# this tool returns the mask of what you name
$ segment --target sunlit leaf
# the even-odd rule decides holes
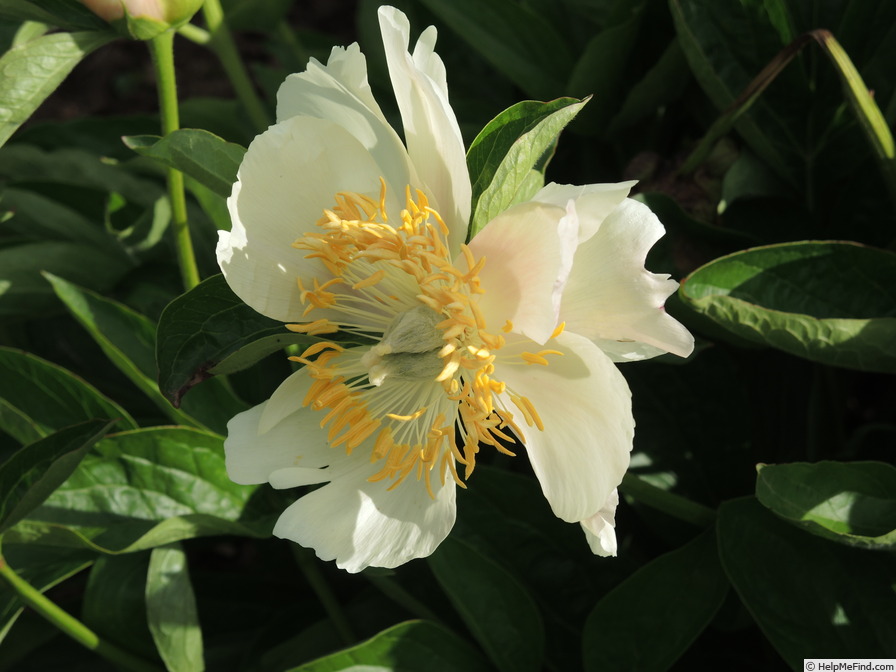
[[[162,138],[155,136],[129,136],[124,139],[127,146],[142,155],[156,159],[168,167],[177,169],[188,175],[221,196],[229,196],[245,151],[243,147],[226,141],[207,131],[194,129],[180,129]]]
[[[411,621],[393,626],[359,645],[292,669],[288,672],[339,672],[345,670],[388,670],[392,672],[417,672],[424,669],[428,672],[455,672],[459,670],[474,672],[485,672],[491,668],[470,645],[453,633],[440,626],[424,621]]]
[[[896,270],[896,253],[844,242],[796,242],[757,248],[736,253],[713,261],[694,272],[683,281],[678,294],[687,305],[739,337],[776,348],[797,356],[826,364],[869,371],[896,372]]]
[[[816,463],[799,463],[761,466],[757,477],[756,496],[762,504],[783,518],[814,534],[848,545],[883,550],[896,548],[896,469],[892,465],[880,462],[841,463],[827,461]]]
[[[10,528],[40,505],[73,473],[92,446],[113,424],[107,420],[90,420],[79,424],[63,429],[21,449],[0,466],[0,533]]]
[[[188,571],[186,555],[179,543],[152,549],[146,581],[146,608],[149,627],[159,652],[169,672],[200,672],[204,669],[202,637],[194,594]]]
[[[515,104],[497,116],[480,132],[468,150],[467,161],[473,183],[473,214],[468,237],[474,237],[489,221],[512,205],[530,196],[531,172],[536,167],[543,169],[545,155],[556,141],[559,134],[588,101],[569,98],[562,98],[546,103],[527,101]]]
[[[0,145],[4,144],[18,127],[27,120],[48,95],[52,93],[84,56],[110,41],[115,36],[108,32],[88,32],[68,33],[62,32],[44,36],[19,45],[0,57],[0,99],[5,103],[0,109]]]
[[[82,4],[68,0],[0,0],[0,19],[16,21],[26,20],[43,22],[61,28],[70,30],[85,29],[101,30],[106,27],[105,23]]]
[[[273,524],[273,518],[267,506],[260,508],[250,503],[255,487],[237,485],[227,477],[221,437],[192,429],[161,427],[112,435],[98,443],[76,472],[37,509],[5,535],[12,542],[32,542],[78,548],[85,547],[106,553],[132,552],[194,537],[221,534],[267,537]]]

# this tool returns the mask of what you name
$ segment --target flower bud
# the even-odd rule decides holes
[[[201,5],[203,0],[80,0],[84,5],[111,25],[121,34],[132,39],[149,40],[169,29],[178,27],[191,19]]]

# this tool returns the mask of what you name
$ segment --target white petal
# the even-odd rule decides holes
[[[309,116],[334,122],[349,132],[371,153],[387,183],[402,195],[406,186],[417,182],[406,150],[400,138],[385,118],[371,92],[367,79],[366,60],[356,43],[346,48],[335,47],[332,51],[326,67],[312,57],[305,72],[291,75],[282,84],[277,95],[277,117],[279,122],[295,116]]]
[[[592,237],[580,244],[576,252],[571,274],[563,295],[560,317],[570,331],[587,336],[600,345],[607,341],[618,342],[619,347],[606,349],[619,359],[638,359],[667,351],[686,358],[693,349],[693,338],[684,326],[665,313],[663,306],[666,299],[679,285],[667,275],[650,273],[644,267],[647,252],[664,233],[663,226],[646,205],[627,199],[606,218]],[[651,347],[635,347],[637,343]]]
[[[330,481],[348,458],[343,449],[329,447],[326,430],[319,427],[324,414],[301,405],[313,381],[304,367],[290,376],[277,388],[269,400],[235,416],[228,422],[228,435],[224,443],[227,472],[232,481],[243,484],[254,484],[268,482],[275,488],[286,488]]]
[[[634,431],[629,387],[616,367],[589,339],[565,331],[546,346],[564,352],[563,356],[547,355],[549,366],[521,364],[513,355],[526,350],[537,351],[535,344],[522,342],[510,343],[499,351],[494,377],[506,383],[509,389],[531,401],[544,426],[543,432],[527,425],[506,394],[501,397],[523,434],[522,439],[537,477],[555,515],[568,522],[577,522],[587,519],[602,508],[612,491],[621,481],[628,466]]]
[[[470,212],[471,188],[463,141],[457,121],[448,99],[444,65],[434,50],[436,31],[432,26],[422,33],[412,55],[408,53],[410,28],[407,17],[396,8],[384,6],[378,12],[381,31],[391,80],[402,119],[407,147],[410,157],[432,200],[431,204],[441,215],[451,231],[449,239],[456,245],[465,240]]]
[[[602,509],[588,519],[581,521],[581,525],[585,534],[589,546],[594,554],[604,557],[617,555],[617,541],[615,531],[615,513],[619,502],[618,490],[614,489]]]
[[[302,408],[302,403],[309,390],[313,381],[306,368],[301,368],[289,376],[280,384],[266,403],[259,421],[259,434],[265,434],[285,418]]]
[[[594,235],[603,221],[627,196],[636,181],[630,181],[621,183],[578,185],[563,185],[552,183],[545,185],[531,200],[565,207],[570,200],[574,201],[579,218],[579,242],[586,240]]]
[[[574,219],[564,208],[540,203],[523,203],[507,210],[490,222],[468,245],[476,258],[485,257],[487,261],[479,275],[485,293],[479,297],[479,305],[487,321],[487,327],[493,331],[501,328],[507,319],[513,323],[515,332],[523,334],[539,343],[544,343],[556,328],[559,303],[556,299],[562,289],[577,233]],[[456,263],[462,268],[467,268],[460,258]]]
[[[233,225],[231,232],[220,232],[217,250],[218,262],[231,289],[246,303],[260,313],[281,321],[301,321],[303,310],[297,285],[297,277],[325,277],[324,267],[318,261],[305,259],[306,253],[290,245],[304,233],[313,230],[324,209],[333,206],[336,192],[351,191],[378,196],[380,191],[380,169],[368,151],[348,132],[332,122],[306,117],[294,117],[268,129],[251,143],[242,164],[228,204]],[[318,310],[314,318],[325,316]]]
[[[272,473],[278,470],[300,466],[304,468],[317,470],[339,460],[344,452],[337,449],[330,449],[326,441],[326,433],[319,428],[320,415],[307,408],[301,408],[264,433],[259,431],[259,426],[268,401],[233,417],[228,423],[228,435],[224,443],[227,472],[232,481],[242,484],[255,484],[268,482]]]
[[[369,566],[392,568],[414,559],[430,555],[452,529],[455,519],[455,482],[449,478],[443,486],[435,474],[432,481],[435,499],[431,498],[423,483],[409,479],[389,492],[387,482],[372,483],[366,480],[376,469],[364,458],[350,471],[345,471],[330,483],[301,498],[281,515],[274,529],[274,535],[314,549],[319,558],[326,561],[335,559],[338,566],[352,573],[360,571]]]

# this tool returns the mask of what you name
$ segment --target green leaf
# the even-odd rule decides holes
[[[159,652],[169,672],[200,672],[204,670],[202,634],[199,623],[195,597],[189,576],[186,555],[179,543],[152,549],[146,583],[146,605],[149,627]]]
[[[43,314],[53,307],[56,301],[52,291],[39,273],[47,271],[81,285],[99,291],[110,290],[133,266],[122,254],[112,254],[94,244],[59,240],[47,240],[0,247],[0,316],[35,316]]]
[[[592,96],[593,100],[583,115],[584,125],[601,137],[607,136],[607,124],[619,107],[620,92],[627,73],[622,65],[630,61],[632,51],[635,47],[646,4],[645,0],[629,1],[618,5],[624,8],[610,25],[606,25],[590,39],[583,49],[570,75],[566,91],[578,96]]]
[[[822,195],[827,185],[841,183],[872,153],[861,133],[860,123],[877,128],[870,136],[880,150],[876,138],[888,135],[876,110],[872,110],[863,90],[857,99],[858,75],[846,65],[848,51],[867,85],[877,100],[888,100],[893,90],[892,78],[883,64],[893,60],[892,40],[896,11],[889,3],[835,2],[809,5],[792,0],[743,0],[732,5],[705,0],[671,0],[670,5],[678,37],[697,80],[728,123],[736,118],[735,128],[757,154],[791,186],[806,190],[811,198]],[[814,37],[833,58],[832,64],[804,51],[793,63],[789,60]],[[837,36],[845,49],[840,53],[818,33],[806,34],[822,27]],[[845,98],[864,106],[858,116],[841,113]],[[754,93],[761,89],[759,98],[739,97],[749,89]],[[889,178],[893,179],[893,161],[886,159]]]
[[[34,21],[24,21],[16,31],[12,41],[10,47],[18,46],[47,33],[50,27],[45,23]]]
[[[548,98],[558,95],[561,84],[573,62],[568,40],[530,6],[507,0],[490,0],[487,4],[476,0],[423,0],[423,4],[506,77],[533,98]]]
[[[145,552],[123,555],[98,557],[90,572],[84,594],[81,615],[82,621],[102,638],[148,660],[158,660],[158,655],[148,626],[145,594],[149,556]]]
[[[257,487],[236,485],[226,475],[222,437],[187,428],[160,427],[112,435],[99,442],[74,474],[37,509],[5,535],[13,543],[32,543],[79,548],[86,547],[104,553],[123,553],[146,549],[189,538],[221,534],[268,537],[281,505],[263,506],[249,502]]]
[[[762,69],[795,35],[784,36],[774,28],[764,3],[759,0],[748,0],[726,8],[706,0],[671,0],[670,4],[678,38],[697,80],[720,112],[728,108]],[[755,101],[749,113],[741,117],[735,127],[755,151],[787,180],[797,183],[797,176],[806,169],[795,153],[803,141],[796,136],[797,126],[781,115],[793,111],[793,105],[779,106],[770,103],[766,95]],[[797,79],[794,70],[785,70],[782,79],[789,80],[795,94],[805,98],[806,83]],[[781,5],[780,0],[775,0],[774,5]]]
[[[203,392],[191,398],[190,403],[182,410],[173,407],[159,390],[155,358],[156,338],[155,327],[150,320],[123,305],[83,289],[50,274],[45,274],[60,299],[79,322],[91,335],[112,363],[118,368],[166,414],[176,423],[209,428],[222,432],[231,417],[245,408],[218,380],[206,387]],[[200,397],[205,397],[206,404],[201,403]]]
[[[630,90],[608,124],[607,133],[613,134],[630,127],[650,116],[656,114],[660,109],[676,100],[682,94],[690,79],[690,74],[684,54],[678,40],[673,40],[668,46],[654,65],[647,72]]]
[[[669,669],[711,621],[728,593],[728,581],[718,560],[714,530],[710,529],[682,547],[658,557],[617,586],[599,602],[586,621],[583,633],[585,671],[610,670],[660,671]],[[644,646],[644,633],[650,633],[650,646]]]
[[[279,23],[284,20],[291,6],[291,0],[224,0],[222,4],[227,20],[228,26],[235,30],[252,30],[260,32],[275,31]]]
[[[246,305],[231,291],[222,275],[217,275],[203,281],[196,287],[171,302],[162,313],[158,327],[157,357],[161,392],[177,406],[187,391],[210,376],[210,369],[229,356],[255,341],[270,336],[283,336],[287,334],[283,324],[261,315]],[[252,351],[260,357],[265,355],[262,348]],[[320,339],[305,337],[308,344]],[[244,356],[240,366],[247,362]]]
[[[84,29],[101,30],[108,27],[104,21],[90,11],[87,7],[80,3],[67,0],[0,0],[0,19],[14,21],[26,20],[43,22],[63,29],[72,30]]]
[[[854,658],[858,652],[869,659],[896,657],[896,565],[888,555],[843,546],[796,529],[765,509],[751,497],[727,502],[720,507],[717,528],[720,558],[731,583],[763,632],[792,669],[802,669],[803,658]]]
[[[0,145],[4,144],[18,127],[27,120],[48,95],[59,85],[84,56],[109,42],[114,36],[107,32],[63,33],[46,35],[15,47],[0,57],[0,100],[5,101],[0,111]]]
[[[66,428],[21,449],[0,466],[0,533],[4,532],[39,506],[72,474],[93,444],[111,427],[112,423],[106,420],[91,420]]]
[[[795,242],[746,250],[713,261],[696,270],[683,281],[678,294],[687,305],[737,336],[824,364],[869,371],[896,372],[896,353],[892,346],[896,339],[896,255],[890,252],[846,242]]]
[[[889,550],[896,548],[896,468],[889,464],[878,462],[841,463],[826,461],[813,464],[800,463],[760,466],[756,486],[756,498],[766,507],[786,520],[814,534],[848,545],[874,549]]]
[[[164,193],[164,187],[157,181],[137,176],[122,165],[110,161],[97,153],[69,147],[46,150],[33,145],[18,142],[2,147],[0,153],[0,173],[12,184],[23,183],[47,183],[67,185],[95,190],[99,192],[115,192],[122,195],[130,202],[146,207],[152,206]],[[112,237],[97,226],[93,230],[103,233],[108,241]]]
[[[622,558],[608,566],[591,553],[580,526],[569,524],[555,517],[535,477],[477,463],[476,472],[468,483],[469,487],[458,500],[457,522],[451,536],[468,543],[483,555],[499,563],[522,584],[536,602],[544,621],[546,669],[568,670],[581,669],[581,647],[580,626],[598,598],[612,584],[631,571],[628,562]]]
[[[477,551],[474,547],[450,535],[427,560],[439,583],[467,626],[498,669],[506,672],[541,671],[544,648],[544,631],[539,611],[527,592],[505,569]]]
[[[113,256],[120,256],[120,250],[115,245],[115,241],[99,224],[92,221],[80,213],[58,202],[32,191],[7,186],[0,196],[0,210],[8,210],[15,214],[4,225],[4,232],[17,234],[25,240],[40,242],[50,239],[69,241],[83,244],[87,243],[108,252]],[[0,151],[0,165],[3,157],[9,148]]]
[[[117,429],[132,429],[138,426],[125,410],[103,395],[89,384],[63,368],[22,351],[0,347],[0,397],[4,402],[0,407],[0,419],[3,423],[2,428],[24,444],[36,437],[45,437],[60,429],[92,417],[117,419]]]
[[[237,178],[237,172],[246,150],[241,146],[228,142],[208,131],[193,129],[180,129],[162,138],[155,136],[130,136],[124,138],[125,144],[139,154],[156,159],[164,165],[181,171],[221,196],[226,197],[230,196],[233,184]]]
[[[61,554],[58,548],[30,545],[3,543],[3,558],[18,575],[39,591],[44,592],[91,565],[95,554],[87,551]],[[0,584],[0,644],[5,639],[24,607],[16,592],[4,580]]]
[[[487,672],[491,668],[469,644],[450,631],[427,621],[409,621],[392,627],[356,646],[292,669],[287,672],[336,672],[347,670],[378,672],[418,672],[425,669],[429,672],[455,672],[459,670],[474,672]]]
[[[266,336],[251,342],[240,348],[226,357],[208,371],[214,375],[220,375],[229,374],[244,370],[265,357],[292,345],[307,345],[317,340],[304,334],[286,333]]]
[[[470,239],[493,218],[514,204],[521,201],[520,194],[531,182],[530,172],[537,167],[543,171],[542,161],[562,130],[576,115],[588,100],[562,98],[550,102],[522,101],[502,112],[481,131],[468,150],[467,161],[473,185],[473,214],[469,235]]]

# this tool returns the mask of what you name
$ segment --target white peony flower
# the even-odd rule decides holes
[[[333,50],[326,66],[312,60],[306,72],[288,77],[278,93],[278,122],[250,144],[229,202],[233,231],[222,233],[216,254],[229,285],[249,306],[303,334],[345,336],[338,342],[321,340],[295,359],[305,366],[285,380],[268,401],[232,419],[225,445],[229,477],[242,484],[270,483],[275,488],[325,484],[296,501],[279,518],[273,534],[315,549],[318,556],[354,573],[368,566],[392,567],[432,553],[455,524],[455,491],[472,475],[480,449],[511,453],[518,438],[556,516],[581,523],[595,552],[614,554],[615,490],[628,466],[634,428],[628,386],[613,362],[648,358],[665,351],[686,357],[694,347],[691,335],[662,309],[676,282],[644,270],[646,253],[665,231],[646,206],[626,198],[633,183],[578,186],[548,184],[531,201],[507,209],[465,246],[472,191],[457,121],[449,104],[443,63],[434,50],[436,30],[428,27],[409,54],[409,22],[398,9],[382,7],[379,16],[388,65],[405,132],[406,145],[387,122],[368,87],[365,60],[357,45]],[[374,339],[377,344],[351,346],[352,334]]]

